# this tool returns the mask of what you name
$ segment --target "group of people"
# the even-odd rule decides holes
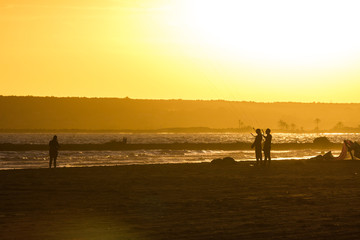
[[[256,163],[259,164],[270,164],[271,160],[271,154],[270,156],[271,147],[272,135],[270,134],[271,130],[269,129],[270,128],[266,129],[265,133],[259,129],[256,129],[257,136],[256,134],[255,139],[255,140],[251,146],[251,148],[255,148]],[[49,168],[52,168],[52,162],[55,169],[56,167],[56,162],[58,155],[59,144],[57,138],[56,134],[51,141],[49,143],[49,157],[50,155],[49,164]],[[264,153],[264,163],[263,161],[262,154],[262,150]],[[264,138],[264,144],[262,144],[263,140]]]
[[[270,154],[271,150],[271,146],[272,136],[270,133],[271,131],[268,127],[265,132],[260,130],[261,129],[256,129],[257,134],[253,143],[250,148],[255,148],[256,163],[259,164],[270,164],[271,162],[271,156]],[[262,151],[264,152],[264,160],[263,162]],[[263,140],[264,138],[264,144],[262,144]]]

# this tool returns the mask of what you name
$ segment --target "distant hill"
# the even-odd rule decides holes
[[[318,126],[320,130],[328,129],[350,131],[357,131],[360,124],[360,104],[301,103],[269,103],[239,102],[216,100],[212,101],[194,100],[144,100],[124,98],[78,98],[34,97],[0,96],[0,129],[5,130],[26,129],[30,130],[39,129],[45,130],[50,129],[72,129],[97,131],[106,130],[144,130],[167,129],[177,131],[182,128],[192,129],[196,131],[204,131],[208,128],[215,129],[233,129],[255,127],[289,130],[313,130]]]

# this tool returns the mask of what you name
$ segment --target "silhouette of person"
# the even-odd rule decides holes
[[[264,139],[265,139],[264,144],[264,149],[263,147],[264,155],[264,163],[266,164],[268,160],[268,164],[272,163],[271,162],[271,154],[270,156],[271,147],[272,135],[270,134],[271,130],[269,128],[265,130],[266,135],[263,135]]]
[[[262,141],[262,136],[261,131],[260,129],[256,129],[257,136],[256,134],[255,139],[252,145],[251,144],[251,148],[254,148],[255,146],[255,150],[256,162],[257,164],[262,163],[262,145],[261,147]]]
[[[355,143],[349,140],[344,140],[344,144],[345,144],[347,148],[349,153],[350,153],[351,159],[354,160],[354,157],[352,151],[354,151],[354,155],[356,153],[355,148]]]
[[[50,169],[52,165],[52,161],[54,161],[54,168],[56,168],[56,162],[58,154],[59,144],[57,140],[57,136],[55,135],[51,141],[49,141],[49,154],[50,158],[49,163],[49,167]]]

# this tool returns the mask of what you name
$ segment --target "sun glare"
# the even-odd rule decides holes
[[[2,82],[0,94],[16,95],[112,97],[117,96],[127,96],[135,98],[186,99],[216,99],[262,101],[320,101],[360,102],[356,91],[360,74],[360,34],[358,30],[360,1],[348,0],[162,0],[112,1],[97,0],[85,1],[43,0],[25,1],[2,0],[0,4],[0,16],[1,52],[0,65],[4,66],[0,74]],[[56,89],[52,87],[51,82],[58,82]],[[255,86],[259,95],[252,94]]]
[[[360,17],[354,4],[360,7],[360,3],[352,1],[306,1],[289,1],[283,0],[269,1],[197,0],[195,1],[185,1],[179,17],[186,26],[189,35],[206,47],[220,53],[230,53],[233,58],[252,60],[257,63],[262,62],[291,66],[298,65],[337,64],[356,55],[360,49],[360,36],[356,24],[360,22]]]

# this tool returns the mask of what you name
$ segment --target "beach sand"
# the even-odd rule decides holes
[[[75,240],[90,239],[147,239],[151,240],[164,239],[290,239],[358,239],[360,235],[360,161],[329,161],[294,160],[290,161],[273,161],[270,167],[253,166],[253,162],[241,162],[232,166],[220,166],[207,163],[199,164],[177,164],[79,168],[37,169],[0,171],[0,239],[71,239]]]

